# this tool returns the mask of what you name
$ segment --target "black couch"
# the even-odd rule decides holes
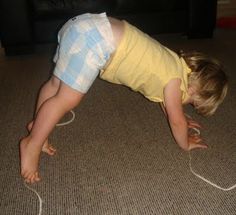
[[[56,42],[57,33],[63,23],[73,16],[88,12],[94,13],[107,12],[107,14],[121,19],[125,19],[147,33],[153,35],[163,33],[182,33],[188,36],[188,38],[203,38],[212,37],[216,19],[216,10],[217,0],[1,0],[0,3],[0,38],[6,55],[24,54],[33,52],[35,44],[41,43]]]

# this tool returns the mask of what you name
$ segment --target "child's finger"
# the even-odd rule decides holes
[[[194,141],[196,144],[200,144],[198,143],[202,142],[202,139],[198,137],[200,136],[194,136]]]
[[[192,120],[188,121],[189,128],[190,126],[193,127],[201,128],[202,126],[198,123],[194,121],[190,121]]]
[[[190,141],[194,143],[198,143],[202,142],[202,138],[197,134],[194,134],[190,136]]]
[[[209,147],[205,144],[192,144],[191,146],[191,150],[194,149],[198,149],[196,148],[202,149],[206,149]]]
[[[209,147],[205,144],[196,144],[197,146],[197,148],[200,148],[205,149]]]

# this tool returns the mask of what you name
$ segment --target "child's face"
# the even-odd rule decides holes
[[[192,97],[190,96],[189,95],[188,99],[187,99],[183,102],[183,106],[184,105],[190,104],[194,106],[194,101]]]
[[[195,87],[193,86],[189,86],[188,91],[187,93],[189,97],[184,103],[185,104],[190,104],[194,106],[195,107],[196,106],[196,102],[194,98],[197,96],[197,92]]]

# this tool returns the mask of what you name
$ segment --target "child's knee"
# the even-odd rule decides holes
[[[69,111],[70,110],[77,106],[80,102],[84,95],[84,94],[74,89],[67,85],[62,82],[60,84],[59,90],[55,96],[58,100],[62,106],[63,107],[67,110]]]
[[[66,111],[68,111],[72,109],[77,106],[80,102],[82,98],[85,95],[83,94],[82,94],[78,92],[79,93],[73,94],[65,94],[67,93],[61,94],[59,93],[57,96],[57,97],[60,101],[60,104],[64,107]]]
[[[66,99],[66,101],[69,107],[68,106],[68,110],[70,110],[77,106],[80,102],[83,96],[82,94],[80,95],[79,93],[78,95],[68,96]]]
[[[53,75],[49,80],[49,83],[52,87],[59,88],[60,82],[60,81],[57,77]]]

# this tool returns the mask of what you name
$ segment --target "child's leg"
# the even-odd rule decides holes
[[[58,121],[63,117],[65,113],[69,111],[79,104],[84,94],[81,93],[71,88],[62,82],[60,82],[60,86],[58,92],[52,97],[46,100],[40,107],[37,114],[31,131],[29,135],[22,140],[20,145],[21,161],[21,173],[24,179],[28,182],[34,183],[40,179],[38,173],[38,164],[40,156],[41,151],[44,143],[47,139],[50,133],[55,126]]]
[[[42,87],[40,90],[37,102],[36,110],[35,111],[35,115],[36,115],[41,105],[48,99],[55,95],[59,89],[60,81],[57,77],[53,75]],[[44,142],[44,144],[42,150],[44,152],[50,155],[54,155],[56,151],[56,150],[53,146],[49,144],[48,139]],[[34,121],[33,119],[28,125],[27,128],[29,132],[31,131]]]
[[[56,76],[52,75],[52,77],[45,83],[41,89],[38,97],[36,109],[35,113],[36,115],[39,109],[42,104],[43,103],[49,98],[55,95],[59,89],[60,83],[60,81]]]

